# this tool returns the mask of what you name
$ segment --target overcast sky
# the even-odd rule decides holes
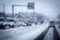
[[[12,13],[12,5],[23,5],[27,5],[28,2],[34,2],[35,4],[35,9],[33,10],[28,10],[27,7],[28,6],[24,7],[18,7],[20,8],[16,7],[15,9],[15,13],[18,13],[19,11],[22,12],[31,12],[35,11],[35,12],[44,14],[45,15],[50,17],[54,17],[58,15],[60,12],[60,0],[0,0],[0,4],[4,4],[5,6],[5,13]],[[2,9],[0,6],[0,11]]]

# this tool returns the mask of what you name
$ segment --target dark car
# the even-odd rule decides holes
[[[27,25],[25,26],[32,26],[32,23],[26,23]]]
[[[55,22],[54,21],[50,21],[49,23],[49,27],[55,27]]]
[[[4,19],[4,17],[0,17],[0,29],[4,29],[5,27],[4,23],[3,25]]]

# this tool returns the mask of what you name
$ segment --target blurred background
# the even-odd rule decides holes
[[[59,27],[60,29],[60,0],[0,0],[0,36],[1,34],[0,39],[3,40],[18,40],[20,37],[20,40],[24,39],[23,38],[27,40],[30,39],[28,40],[32,39],[30,40],[37,38],[36,40],[40,40],[44,39],[45,40],[60,40],[59,38],[60,38],[60,34],[59,29],[60,31]],[[48,30],[49,28],[48,34],[46,31],[45,33],[44,30]],[[55,33],[59,35],[59,37],[57,36],[53,33]],[[51,35],[55,35],[55,36],[54,38],[54,36]],[[46,35],[47,34],[47,36],[43,36]],[[27,37],[24,36],[28,35],[27,36]],[[35,37],[31,37],[34,36],[35,35]],[[42,33],[44,32],[44,34]],[[55,38],[55,37],[57,38],[55,39]],[[10,35],[7,35],[8,34]],[[42,35],[39,35],[40,34]],[[47,38],[48,37],[50,38]],[[14,39],[15,38],[17,39]]]

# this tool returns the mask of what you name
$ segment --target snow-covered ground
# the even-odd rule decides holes
[[[60,37],[60,26],[58,25],[56,25],[56,28],[59,35]]]
[[[46,35],[43,40],[53,40],[53,28],[51,27],[48,31]]]
[[[34,26],[22,27],[13,28],[4,30],[0,30],[0,40],[33,40],[35,38],[47,29],[49,24],[47,23],[43,23],[45,24],[36,25]]]

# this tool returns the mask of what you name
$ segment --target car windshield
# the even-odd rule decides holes
[[[13,22],[15,20],[11,19],[8,19],[4,21],[10,22]]]
[[[0,21],[4,21],[5,20],[0,18]]]

